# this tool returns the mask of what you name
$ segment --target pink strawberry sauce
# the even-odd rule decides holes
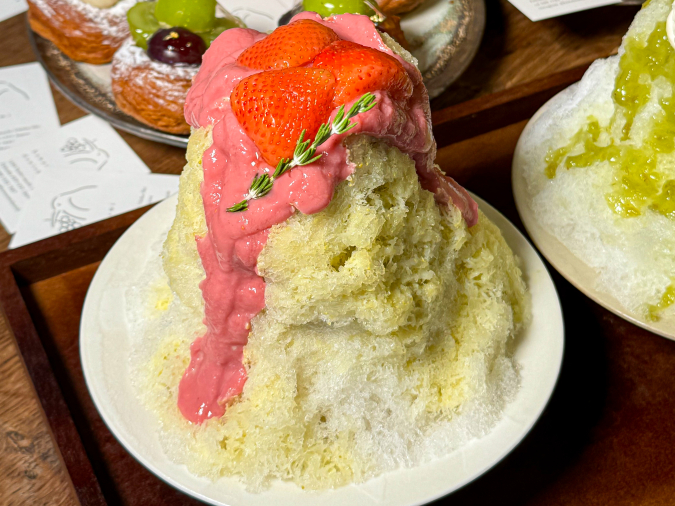
[[[201,188],[208,231],[205,237],[196,239],[206,277],[200,286],[204,297],[206,333],[191,344],[191,360],[179,385],[178,406],[184,417],[195,424],[224,414],[227,402],[241,393],[247,376],[243,360],[243,350],[248,338],[252,318],[264,308],[265,281],[256,271],[257,258],[265,244],[270,228],[286,220],[297,210],[306,214],[318,213],[330,203],[335,187],[353,172],[354,166],[347,163],[347,151],[340,136],[333,136],[319,148],[322,158],[313,164],[294,168],[276,181],[271,192],[263,198],[251,201],[246,212],[230,213],[225,210],[243,198],[254,175],[275,169],[263,161],[256,147],[241,128],[230,107],[229,96],[241,79],[257,72],[237,65],[236,58],[246,48],[266,36],[253,30],[233,28],[223,33],[205,54],[201,68],[188,95],[185,110],[186,120],[195,128],[213,125],[213,143],[203,156],[204,179]],[[305,12],[295,17],[312,19],[333,29],[340,38],[378,49],[395,57],[403,64],[414,85],[413,97],[404,102],[394,102],[386,92],[376,92],[377,104],[375,108],[354,118],[357,124],[349,133],[364,133],[384,139],[413,158],[423,188],[434,193],[440,205],[453,203],[461,210],[470,227],[478,221],[477,206],[465,190],[433,166],[436,148],[431,130],[429,102],[419,71],[389,50],[370,20],[366,16],[342,15],[322,20],[317,14]]]

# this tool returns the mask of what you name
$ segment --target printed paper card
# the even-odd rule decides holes
[[[7,19],[27,10],[28,6],[26,0],[2,0],[0,3],[0,21]]]
[[[60,124],[46,74],[38,63],[27,64],[0,68],[0,150],[6,150],[19,142],[28,138],[50,134],[59,129]]]
[[[538,21],[571,13],[608,5],[620,3],[620,0],[510,0],[508,1],[532,21]]]
[[[8,247],[14,248],[74,229],[163,200],[178,191],[179,176],[174,175],[152,174],[137,175],[94,172],[74,169],[64,169],[58,172],[50,172],[41,177],[34,190],[31,199],[26,203],[17,226],[17,230]]]
[[[29,140],[0,153],[0,221],[9,233],[16,232],[20,213],[23,207],[30,199],[37,181],[45,174],[54,173],[69,169],[77,169],[103,175],[108,172],[141,175],[149,173],[149,169],[135,153],[107,122],[93,116],[87,116],[68,124],[47,136]]]

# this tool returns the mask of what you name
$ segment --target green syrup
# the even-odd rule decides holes
[[[643,141],[638,145],[630,138],[637,113],[650,101],[653,81],[662,76],[672,82],[675,75],[675,51],[666,37],[666,21],[658,23],[646,42],[633,37],[626,40],[625,51],[619,62],[619,70],[612,95],[615,111],[608,126],[602,127],[596,118],[589,116],[585,125],[575,134],[567,145],[557,149],[549,149],[545,158],[545,175],[553,180],[560,169],[587,168],[599,163],[609,163],[613,170],[613,182],[611,188],[605,195],[605,199],[611,210],[621,217],[628,218],[639,216],[648,209],[675,220],[675,179],[666,179],[657,166],[657,156],[675,152],[675,100],[673,96],[662,98],[659,102],[661,110],[653,116],[653,120]],[[648,315],[653,319],[657,318],[657,313],[675,303],[675,283],[669,286],[658,303],[648,307]]]

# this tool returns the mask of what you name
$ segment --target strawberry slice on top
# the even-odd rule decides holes
[[[306,130],[305,139],[313,138],[322,122],[326,120],[332,108],[335,79],[331,72],[325,69],[309,68],[292,68],[258,73],[243,79],[234,89],[230,97],[232,109],[239,123],[260,151],[264,161],[275,167],[282,158],[292,158],[297,142],[302,130]]]
[[[238,64],[261,72],[242,79],[232,92],[230,98],[231,107],[240,125],[259,150],[264,160],[275,167],[282,158],[292,158],[302,130],[306,130],[305,139],[313,139],[320,125],[328,120],[332,110],[359,98],[368,92],[387,91],[394,100],[405,100],[413,94],[413,84],[405,68],[397,59],[384,52],[349,41],[341,40],[333,30],[313,20],[301,19],[279,28],[241,53],[237,60]]]
[[[340,39],[333,30],[315,21],[307,19],[301,19],[276,29],[269,35],[242,52],[237,60],[237,64],[256,70],[270,70],[297,67],[311,62],[314,57],[330,44]]]
[[[387,90],[395,100],[405,100],[413,94],[413,84],[404,67],[397,59],[383,52],[350,41],[340,40],[331,44],[318,54],[312,63],[312,67],[329,69],[336,78],[335,95],[333,101],[334,108],[358,98],[365,93],[380,90]]]

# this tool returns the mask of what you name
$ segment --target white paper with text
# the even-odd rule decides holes
[[[29,140],[4,151],[0,151],[0,221],[9,233],[15,233],[22,208],[30,199],[35,186],[44,174],[56,174],[65,169],[77,169],[103,175],[109,172],[142,175],[149,173],[149,169],[135,153],[108,123],[93,116],[87,116],[66,125],[47,136]]]
[[[12,238],[9,247],[14,248],[74,229],[160,201],[177,192],[179,176],[175,175],[153,174],[136,175],[92,172],[74,169],[64,169],[59,172],[51,172],[42,176],[36,186],[31,199],[27,202],[19,220],[16,233]]]
[[[52,133],[60,128],[60,124],[46,74],[38,62],[20,65],[0,68],[0,151],[9,149],[14,145],[32,137],[38,137]]]
[[[0,21],[7,19],[27,10],[28,6],[26,0],[2,0],[0,3]]]
[[[510,0],[508,1],[532,21],[538,21],[571,13],[608,5],[620,3],[620,0]]]

